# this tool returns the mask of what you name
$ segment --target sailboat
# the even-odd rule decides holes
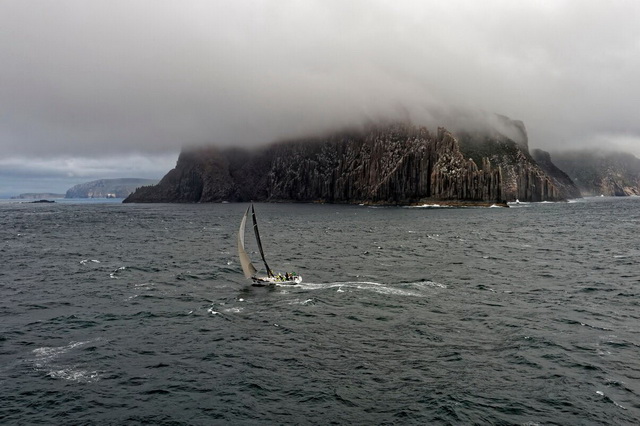
[[[290,285],[302,283],[302,277],[294,273],[276,274],[270,269],[266,261],[260,237],[254,206],[251,204],[243,215],[238,233],[238,253],[240,261],[245,277],[252,280],[254,286],[262,286],[280,284]],[[245,249],[244,238],[246,222],[251,210],[254,232],[261,257],[265,267],[267,276],[257,276],[257,270],[251,261]]]

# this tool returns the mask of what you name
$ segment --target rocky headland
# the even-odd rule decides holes
[[[440,127],[433,133],[426,128],[403,122],[384,125],[371,125],[363,129],[336,133],[329,136],[288,141],[252,149],[206,147],[183,150],[175,166],[157,185],[141,187],[126,198],[124,202],[177,202],[276,201],[387,204],[413,204],[433,202],[474,204],[503,203],[517,199],[521,201],[558,201],[572,197],[574,188],[560,185],[557,176],[550,175],[529,155],[524,124],[512,121],[517,137],[510,137],[498,131],[452,132]]]
[[[567,198],[578,198],[582,197],[582,193],[571,178],[553,162],[550,153],[539,149],[534,149],[532,152],[532,156],[537,163],[553,181],[556,186],[563,192],[566,194]]]
[[[640,159],[631,154],[619,152],[592,150],[584,150],[580,151],[569,151],[553,153],[554,163],[568,174],[584,196],[621,196],[640,195]]]
[[[133,178],[120,178],[118,179],[101,179],[76,185],[66,191],[65,198],[125,198],[135,191],[140,186],[157,184],[158,180]]]

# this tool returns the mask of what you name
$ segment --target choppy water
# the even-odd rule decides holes
[[[305,283],[296,287],[254,288],[244,280],[235,253],[237,227],[246,204],[152,205],[69,203],[43,204],[0,203],[0,424],[472,424],[636,424],[640,419],[640,198],[599,198],[570,203],[522,205],[511,209],[370,208],[361,206],[256,204],[271,268],[301,273]]]

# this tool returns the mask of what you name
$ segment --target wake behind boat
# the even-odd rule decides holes
[[[302,277],[295,273],[275,274],[269,267],[266,261],[263,248],[261,242],[255,211],[253,204],[247,209],[243,216],[238,233],[238,253],[243,271],[246,278],[252,279],[254,286],[261,286],[281,284],[294,285],[302,282]],[[244,238],[246,222],[250,209],[252,214],[253,228],[260,254],[268,276],[257,276],[257,270],[251,261],[245,249]]]

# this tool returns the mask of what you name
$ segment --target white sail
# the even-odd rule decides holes
[[[243,216],[238,234],[238,253],[243,271],[246,278],[252,278],[257,272],[245,250],[244,241],[245,226],[247,218],[249,211],[249,207]]]

